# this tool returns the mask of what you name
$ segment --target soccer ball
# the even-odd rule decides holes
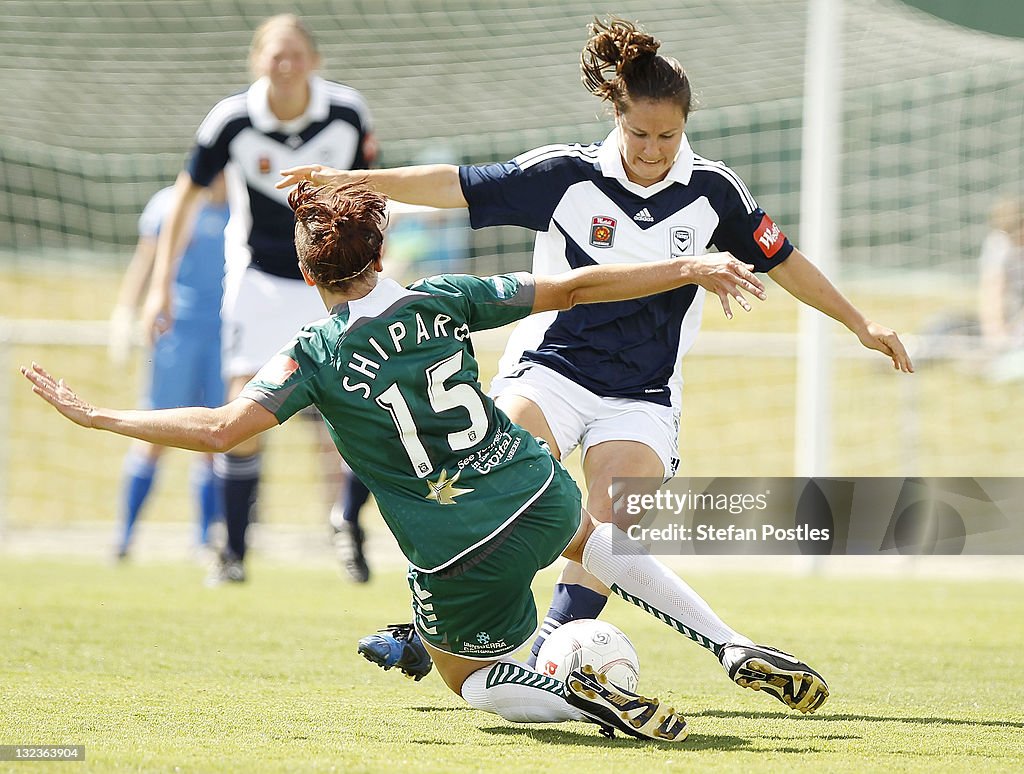
[[[632,692],[636,691],[639,678],[639,660],[633,645],[623,632],[609,623],[593,619],[579,619],[560,626],[543,643],[537,658],[537,669],[544,674],[564,681],[569,673],[588,664],[598,673],[605,675],[611,683]]]

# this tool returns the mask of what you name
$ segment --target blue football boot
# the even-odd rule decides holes
[[[412,623],[387,625],[376,634],[369,635],[359,640],[357,651],[365,658],[386,670],[396,667],[407,676],[418,682],[431,671],[433,663]]]

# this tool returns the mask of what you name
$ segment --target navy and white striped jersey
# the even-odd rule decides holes
[[[647,188],[628,181],[619,152],[617,128],[601,143],[544,146],[504,163],[460,167],[460,179],[474,229],[494,225],[517,225],[537,231],[533,267],[534,274],[549,275],[599,263],[643,263],[690,255],[702,255],[712,245],[766,272],[787,258],[794,247],[758,205],[740,178],[727,165],[695,155],[684,136],[675,163],[664,180]],[[678,407],[681,384],[680,356],[690,349],[700,324],[704,290],[693,284],[638,300],[578,306],[570,310],[535,315],[518,324],[499,366],[499,375],[510,376],[525,363],[540,363],[599,395],[644,400]]]
[[[223,99],[211,110],[197,130],[196,143],[185,168],[198,185],[208,186],[219,171],[226,170],[231,217],[226,234],[226,258],[229,266],[249,265],[276,276],[300,279],[293,239],[294,216],[287,202],[287,191],[275,189],[281,169],[302,164],[322,164],[342,169],[366,168],[368,160],[364,156],[364,139],[373,131],[370,113],[361,95],[354,89],[315,77],[310,79],[310,103],[304,115],[284,123],[270,111],[267,95],[269,79],[258,79],[247,91]]]

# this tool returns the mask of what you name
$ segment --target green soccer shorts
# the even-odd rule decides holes
[[[425,573],[410,567],[408,581],[413,593],[414,621],[418,632],[425,641],[439,650],[470,659],[491,660],[511,654],[530,640],[537,629],[537,612],[531,588],[533,576],[556,560],[575,534],[581,519],[581,494],[572,477],[557,463],[552,481],[540,498],[501,533],[452,568],[433,573]]]

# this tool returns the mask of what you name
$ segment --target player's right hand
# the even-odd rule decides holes
[[[746,291],[762,301],[766,299],[765,287],[761,281],[753,272],[754,266],[740,261],[727,252],[704,254],[697,259],[699,275],[695,283],[718,296],[726,317],[731,320],[733,316],[729,300],[733,299],[747,312],[751,311],[751,306],[742,293]]]
[[[305,180],[317,185],[336,185],[351,179],[359,179],[363,173],[354,173],[348,170],[341,170],[321,165],[303,165],[281,170],[282,179],[276,184],[276,188],[281,189],[288,188]]]

